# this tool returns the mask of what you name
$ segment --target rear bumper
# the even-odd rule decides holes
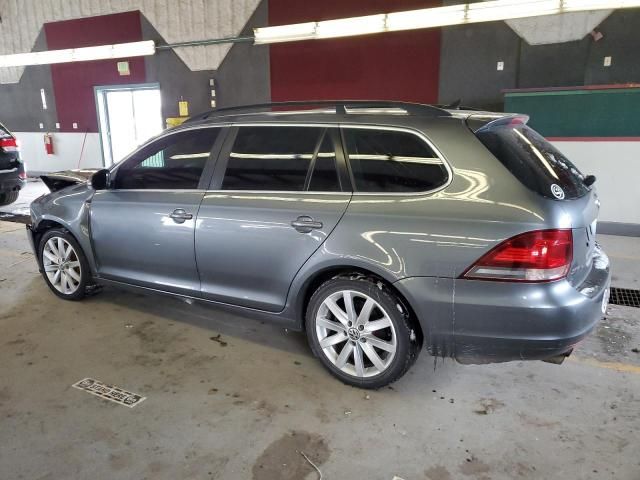
[[[23,164],[19,164],[19,167],[7,170],[0,170],[0,193],[9,192],[22,189],[26,184],[26,179],[20,178],[20,174],[24,174],[24,169]]]
[[[520,360],[546,359],[569,351],[592,331],[603,316],[607,301],[610,282],[609,260],[604,252],[597,250],[590,273],[580,285],[572,285],[567,279],[549,283],[518,283],[457,279],[445,280],[440,278],[439,285],[450,283],[451,294],[448,298],[422,294],[425,288],[433,287],[433,279],[415,277],[402,280],[397,283],[418,315],[425,334],[427,346],[433,355],[452,356],[462,363],[487,363]],[[449,324],[441,319],[432,322],[434,312],[445,313],[448,309],[444,302],[450,306],[451,314]]]

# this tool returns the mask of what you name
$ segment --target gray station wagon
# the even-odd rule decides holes
[[[600,320],[607,305],[610,277],[608,258],[595,241],[599,202],[591,176],[584,176],[567,158],[527,125],[528,117],[405,103],[340,101],[305,104],[292,102],[223,109],[203,114],[157,136],[109,170],[65,172],[42,177],[53,192],[33,202],[28,230],[45,282],[58,297],[76,301],[100,284],[125,285],[224,306],[306,332],[311,349],[331,373],[347,384],[377,389],[403,376],[424,346],[432,356],[453,357],[464,364],[536,359],[560,363]]]

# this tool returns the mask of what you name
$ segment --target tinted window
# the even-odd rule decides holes
[[[328,192],[341,190],[338,178],[338,174],[336,166],[336,157],[332,141],[330,135],[326,133],[316,157],[311,174],[308,191],[324,191]]]
[[[477,131],[477,135],[480,140],[507,169],[527,187],[546,197],[553,198],[577,198],[584,195],[589,189],[583,183],[584,177],[576,167],[561,153],[534,130],[522,124],[497,126]]]
[[[223,190],[261,190],[294,191],[304,190],[307,173],[324,129],[309,127],[240,127],[230,155],[222,186]]]
[[[442,162],[427,144],[417,136],[409,133],[369,129],[346,129],[345,134],[349,163],[355,182],[356,190],[362,192],[416,192],[432,190],[444,184],[447,179],[447,172]]]
[[[220,130],[219,128],[206,128],[176,133],[159,140],[145,148],[118,168],[116,175],[115,188],[124,189],[196,189],[214,143]]]

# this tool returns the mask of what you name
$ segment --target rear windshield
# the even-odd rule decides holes
[[[584,177],[574,164],[537,132],[523,124],[511,124],[491,127],[485,130],[481,129],[476,132],[477,137],[506,168],[524,185],[534,191],[546,197],[557,199],[574,199],[585,195],[590,189],[583,183]]]

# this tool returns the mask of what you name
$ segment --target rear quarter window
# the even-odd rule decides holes
[[[356,191],[376,193],[426,192],[444,185],[448,179],[448,174],[443,162],[428,144],[418,136],[412,133],[392,130],[348,128],[344,131],[349,167],[353,176]]]
[[[547,198],[562,199],[574,199],[584,196],[590,189],[584,183],[584,176],[573,163],[543,137],[532,129],[522,124],[506,124],[478,130],[475,134],[484,145],[518,180],[528,188]]]

